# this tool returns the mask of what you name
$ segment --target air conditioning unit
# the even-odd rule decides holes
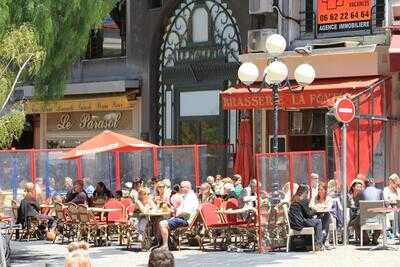
[[[248,33],[248,51],[251,52],[265,52],[265,45],[267,37],[272,34],[277,33],[277,29],[269,28],[265,29],[249,30]]]
[[[273,0],[249,0],[249,14],[258,14],[262,13],[271,12],[273,11]]]

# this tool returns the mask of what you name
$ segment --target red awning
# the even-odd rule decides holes
[[[389,51],[390,57],[390,70],[391,72],[395,72],[400,71],[400,35],[392,35],[391,40]]]
[[[379,81],[381,77],[373,76],[367,77],[354,77],[348,78],[320,79],[316,80],[310,85],[305,87],[302,92],[292,92],[286,88],[279,91],[279,104],[280,108],[287,109],[316,108],[332,107],[332,98],[347,94],[354,95],[359,93]],[[223,107],[225,110],[234,109],[273,109],[272,89],[264,89],[258,93],[249,92],[247,88],[242,85],[238,85],[242,87],[235,88],[231,88],[221,93]]]

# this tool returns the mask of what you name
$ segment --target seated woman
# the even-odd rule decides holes
[[[143,188],[139,190],[138,195],[138,199],[136,202],[137,207],[141,213],[147,213],[152,210],[157,209],[157,207],[150,197],[148,192],[146,191],[147,190]],[[138,238],[141,243],[141,248],[144,249],[145,241],[146,228],[149,222],[148,217],[146,216],[141,216],[136,226],[137,230],[138,230],[139,236]]]
[[[170,192],[168,192],[165,185],[163,181],[158,181],[155,187],[155,193],[154,200],[157,205],[161,208],[170,205]]]
[[[308,196],[309,190],[306,185],[300,185],[294,196],[292,197],[291,204],[289,210],[289,219],[290,227],[295,230],[300,231],[305,227],[313,227],[315,232],[314,239],[315,237],[316,250],[324,250],[322,228],[322,224],[320,218],[313,218],[314,213],[309,206]]]
[[[25,195],[23,199],[21,200],[19,208],[18,213],[17,223],[22,225],[22,228],[31,227],[30,223],[31,218],[34,218],[40,221],[48,221],[48,229],[54,229],[56,225],[54,218],[48,215],[42,214],[38,211],[40,211],[39,205],[36,198],[35,187],[34,183],[28,182],[24,187],[24,191]],[[40,237],[44,238],[45,232],[41,230],[40,234],[44,235]]]
[[[343,210],[342,199],[340,193],[340,187],[337,182],[336,179],[330,179],[328,183],[327,184],[327,195],[332,198],[332,210],[331,214],[336,220],[336,225],[340,230],[343,226]]]
[[[106,199],[113,198],[113,195],[110,190],[108,190],[103,182],[98,182],[96,186],[95,190],[93,194],[93,198],[104,198]]]
[[[317,212],[317,213],[317,217],[321,219],[322,223],[323,235],[323,244],[324,242],[326,248],[330,248],[328,243],[327,245],[326,241],[329,230],[329,225],[331,222],[331,213],[333,202],[332,198],[331,197],[327,195],[327,184],[323,182],[318,185],[318,192],[316,196],[311,200],[310,207]],[[327,211],[325,212],[318,212],[319,211]]]
[[[200,188],[199,197],[201,203],[212,203],[215,197],[214,193],[212,191],[211,185],[208,183],[203,183]]]
[[[356,236],[360,241],[360,214],[359,203],[361,196],[362,190],[363,192],[364,182],[361,180],[356,178],[352,182],[349,190],[349,194],[347,196],[347,201],[348,201],[347,205],[350,209],[350,219],[348,225],[354,228],[355,234],[356,232]],[[367,231],[363,231],[363,240],[365,240],[366,244],[368,244],[367,240],[369,240],[369,238],[366,232]]]

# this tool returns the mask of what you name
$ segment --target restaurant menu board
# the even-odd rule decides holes
[[[372,0],[317,0],[317,21],[318,33],[325,33],[336,32],[351,31],[368,30],[372,26],[370,25]]]

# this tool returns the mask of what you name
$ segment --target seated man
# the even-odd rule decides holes
[[[42,214],[38,211],[40,211],[39,205],[36,198],[35,189],[35,185],[29,181],[24,187],[25,195],[24,199],[22,199],[18,210],[18,214],[17,223],[22,225],[23,228],[30,227],[29,223],[30,223],[29,219],[34,218],[40,221],[48,221],[48,228],[50,229],[56,226],[54,218],[46,214]]]
[[[83,190],[84,184],[82,180],[76,180],[74,184],[74,192],[68,196],[65,200],[66,203],[73,202],[71,203],[80,204],[87,204],[88,202],[88,197],[85,191]]]
[[[383,200],[383,192],[382,190],[375,187],[375,182],[373,178],[369,178],[365,180],[365,184],[366,188],[361,192],[361,195],[360,200],[371,201],[378,201]],[[378,244],[378,239],[382,231],[378,230],[374,230],[373,233],[372,238],[372,242],[373,246]],[[369,238],[368,238],[364,240],[368,243],[369,242]]]
[[[167,220],[160,221],[160,232],[162,237],[163,247],[168,249],[168,239],[170,230],[174,230],[180,227],[184,227],[189,225],[189,224],[196,214],[199,206],[199,201],[191,186],[191,183],[187,181],[181,181],[181,192],[183,196],[181,205],[177,208],[175,216]]]

